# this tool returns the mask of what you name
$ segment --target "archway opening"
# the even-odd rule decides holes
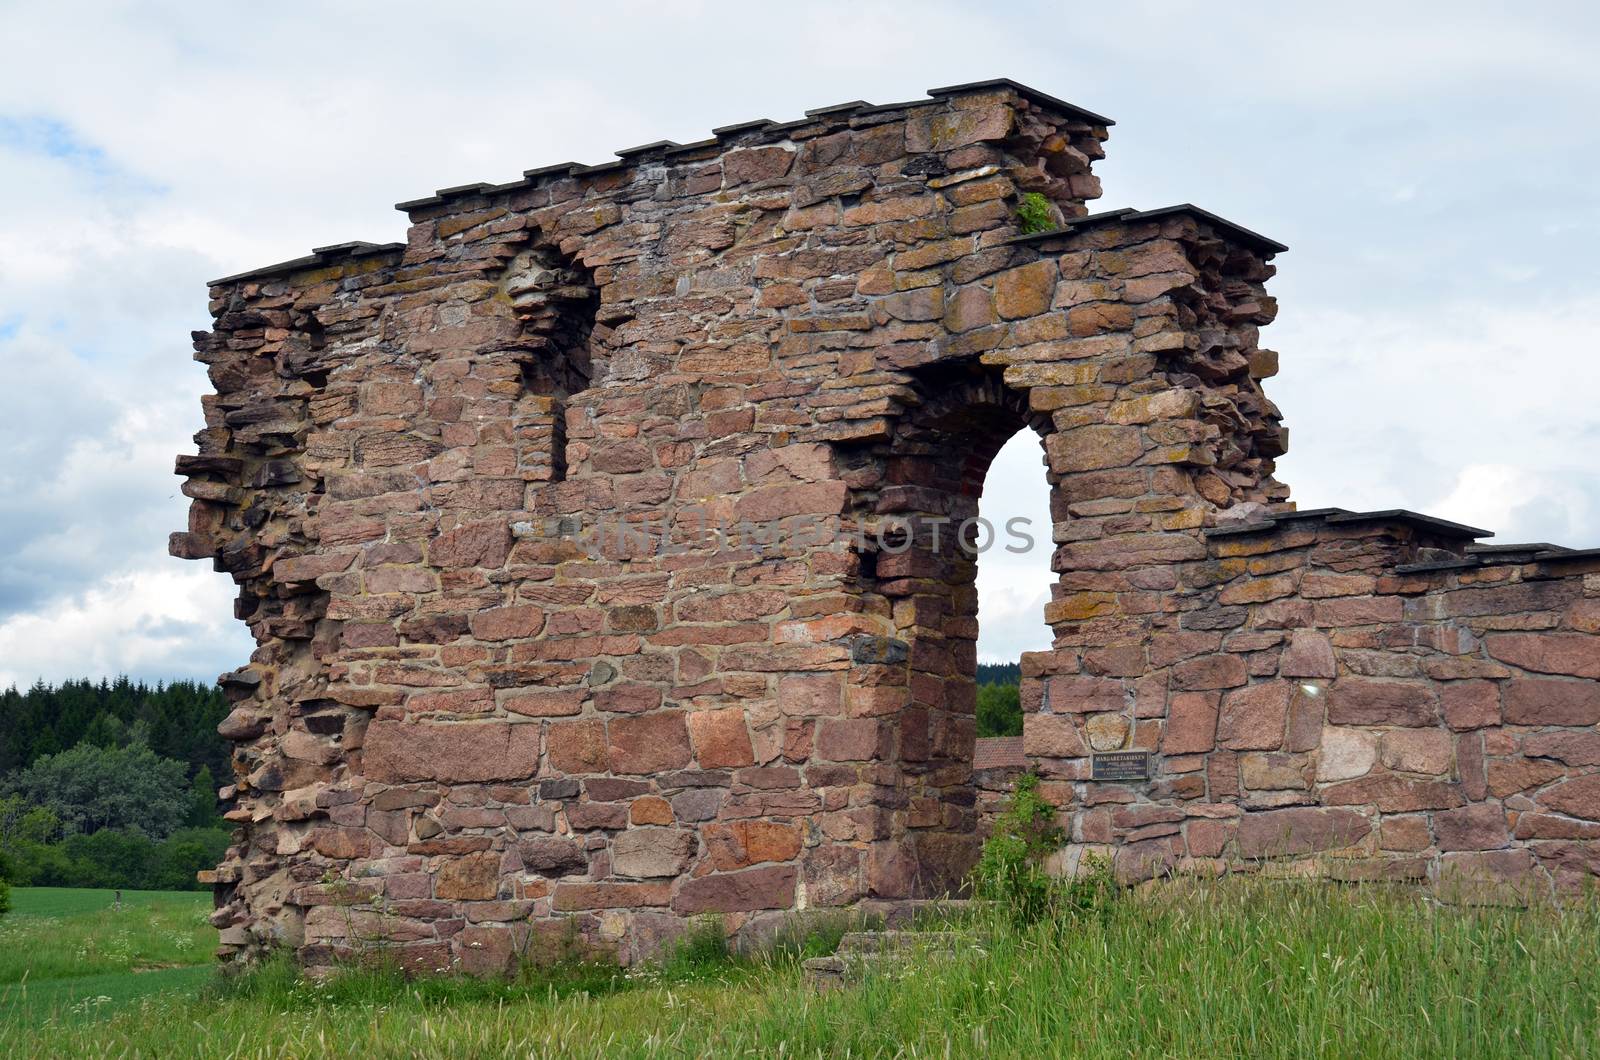
[[[905,645],[907,704],[898,714],[898,787],[905,811],[894,831],[915,865],[914,897],[960,893],[980,847],[982,805],[974,781],[978,699],[979,571],[992,555],[1029,556],[1047,572],[1050,546],[1048,515],[1008,511],[998,520],[982,517],[979,500],[988,492],[1003,510],[1017,507],[1010,495],[1027,478],[1007,471],[993,481],[991,468],[1004,445],[1020,434],[1034,446],[1033,486],[1037,492],[1042,451],[1038,440],[1049,430],[1049,418],[1029,410],[1026,393],[1006,387],[998,374],[971,365],[929,373],[920,380],[923,400],[898,423],[893,436],[874,451],[882,476],[874,491],[859,495],[864,523],[893,521],[908,530],[903,545],[862,556],[864,604],[871,611],[887,614]],[[1048,594],[1048,577],[1034,573],[1032,589]],[[1043,628],[1043,598],[1032,612],[1034,621]],[[1022,546],[1017,531],[1033,534],[1031,547]],[[1000,489],[987,488],[991,481],[1005,483]],[[1022,551],[1004,553],[1008,543]],[[1005,525],[1017,517],[1030,522]]]
[[[1039,435],[1024,427],[1007,440],[988,467],[979,501],[979,519],[992,530],[992,544],[979,555],[976,576],[978,633],[977,650],[977,738],[1020,737],[1022,724],[1019,659],[1024,652],[1049,650],[1053,633],[1043,618],[1057,577],[1050,566],[1053,550],[1050,486],[1043,469],[1043,453]],[[1002,752],[1007,762],[1021,751],[1006,746]]]

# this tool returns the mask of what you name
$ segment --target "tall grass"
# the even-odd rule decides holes
[[[161,998],[95,1023],[31,1032],[0,1027],[0,1053],[21,1055],[304,1056],[856,1056],[1151,1056],[1378,1057],[1590,1056],[1600,1053],[1600,907],[1593,902],[1525,908],[1441,906],[1419,891],[1243,879],[1179,886],[1069,907],[1028,926],[998,915],[968,926],[979,946],[951,957],[922,956],[843,991],[817,996],[801,982],[797,945],[764,959],[726,957],[707,934],[656,968],[585,983],[573,972],[505,984],[415,981],[365,971],[318,986],[298,979],[286,965],[202,998]]]

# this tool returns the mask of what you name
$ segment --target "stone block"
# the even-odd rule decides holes
[[[1334,653],[1330,639],[1326,634],[1312,630],[1296,630],[1291,634],[1290,641],[1281,655],[1279,673],[1285,677],[1308,678],[1335,678],[1336,672]]]
[[[672,910],[685,915],[743,912],[765,909],[784,909],[792,907],[798,878],[797,869],[791,865],[772,865],[734,872],[717,873],[685,881],[671,901]]]
[[[446,860],[437,872],[434,887],[434,897],[447,900],[488,900],[497,897],[500,855],[491,850]]]
[[[1485,637],[1485,646],[1490,656],[1502,662],[1533,672],[1589,678],[1600,678],[1600,638],[1578,633],[1504,633]]]
[[[1029,757],[1067,758],[1080,757],[1089,753],[1075,719],[1069,715],[1048,715],[1035,713],[1025,715],[1023,719],[1023,752]]]
[[[1600,723],[1600,682],[1549,678],[1514,678],[1504,683],[1504,719],[1507,724],[1526,725],[1586,726]],[[1600,651],[1600,641],[1596,641],[1596,649]]]
[[[610,760],[605,721],[597,719],[585,719],[566,722],[553,722],[549,724],[547,736],[548,761],[551,769],[564,774],[602,773],[608,770]]]
[[[1480,680],[1451,681],[1439,687],[1440,703],[1446,724],[1453,730],[1464,731],[1500,724],[1501,716],[1501,696],[1499,687],[1493,682]]]
[[[1205,753],[1215,748],[1220,696],[1213,692],[1174,693],[1170,698],[1168,715],[1161,746],[1162,753],[1168,755]]]
[[[1439,812],[1433,814],[1433,827],[1439,849],[1444,851],[1487,850],[1503,848],[1509,844],[1510,835],[1504,810],[1496,803],[1481,803]]]
[[[1334,682],[1328,689],[1328,720],[1330,724],[1421,727],[1436,724],[1439,712],[1437,694],[1431,684],[1423,681],[1414,681],[1343,677]]]
[[[383,721],[373,721],[366,729],[363,758],[365,773],[370,779],[389,783],[428,781],[455,783],[529,779],[537,772],[540,752],[539,725],[484,721],[450,723]]]
[[[677,876],[688,868],[698,848],[698,840],[694,831],[680,829],[647,827],[626,829],[611,841],[611,866],[613,874],[621,877],[654,878]]]
[[[1246,858],[1282,857],[1330,850],[1353,846],[1368,836],[1372,830],[1372,822],[1359,812],[1345,809],[1324,809],[1305,807],[1246,813],[1239,820],[1237,836],[1239,856]]]
[[[1051,469],[1059,473],[1088,471],[1130,465],[1143,453],[1144,445],[1137,426],[1087,426],[1050,435],[1046,439],[1046,449]]]
[[[686,717],[696,762],[703,768],[736,768],[754,764],[752,747],[743,708],[734,708],[690,712]]]
[[[1447,775],[1452,769],[1454,742],[1448,733],[1438,729],[1418,729],[1414,730],[1392,730],[1383,735],[1380,747],[1380,758],[1385,767],[1397,772],[1434,775]]]
[[[608,752],[611,769],[615,773],[629,775],[646,775],[687,766],[693,760],[685,714],[680,711],[659,711],[649,714],[613,718],[608,724]]]
[[[1284,682],[1266,682],[1232,690],[1223,696],[1218,723],[1218,745],[1235,750],[1277,750],[1283,746],[1291,686]],[[1235,659],[1234,655],[1214,658]]]

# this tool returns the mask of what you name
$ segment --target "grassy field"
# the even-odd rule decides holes
[[[353,973],[319,985],[300,980],[283,964],[225,986],[197,981],[139,998],[121,993],[89,1011],[48,1012],[34,1005],[0,1019],[0,1055],[612,1057],[1143,1056],[1389,1057],[1592,1056],[1600,1053],[1600,905],[1526,908],[1443,906],[1414,891],[1239,880],[1131,897],[1020,929],[999,922],[977,926],[983,950],[961,957],[923,959],[844,991],[818,996],[805,989],[794,954],[735,962],[704,946],[664,967],[624,974],[591,968],[532,974],[520,982],[405,981],[382,973]],[[5,975],[32,960],[57,982],[97,926],[128,938],[114,957],[97,947],[98,974],[137,980],[139,963],[204,958],[206,945],[185,949],[175,939],[200,917],[193,896],[153,896],[123,910],[163,926],[135,931],[100,907],[42,917],[37,910],[65,899],[23,891],[23,915],[5,921]],[[26,955],[12,952],[18,932],[29,933]]]
[[[190,892],[123,891],[121,909],[115,908],[115,892],[106,889],[21,888],[13,890],[14,910],[0,921],[0,1028],[1,1035],[23,1026],[81,1020],[108,1013],[137,999],[168,991],[193,991],[209,979],[215,933],[205,921],[211,903],[208,895]]]

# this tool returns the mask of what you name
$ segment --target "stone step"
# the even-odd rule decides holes
[[[869,973],[892,972],[895,968],[905,966],[918,956],[951,956],[965,952],[982,953],[979,941],[970,935],[949,931],[921,932],[902,930],[850,932],[843,936],[834,955],[807,959],[802,965],[807,985],[818,991],[838,989],[859,981]]]
[[[836,948],[836,954],[855,953],[901,953],[909,951],[941,950],[971,945],[973,941],[971,936],[951,931],[884,930],[850,932],[844,935]]]

